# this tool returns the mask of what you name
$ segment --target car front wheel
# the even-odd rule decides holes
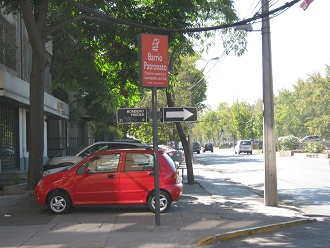
[[[164,213],[167,212],[171,205],[172,201],[170,196],[167,192],[161,191],[160,192],[160,213]],[[151,211],[154,212],[155,212],[155,197],[154,192],[153,194],[149,196],[148,201],[148,205]]]
[[[64,214],[68,212],[71,206],[71,202],[70,198],[66,193],[62,192],[53,192],[49,197],[47,203],[47,205],[51,213],[58,214]]]

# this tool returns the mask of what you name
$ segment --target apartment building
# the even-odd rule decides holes
[[[28,140],[34,137],[29,137],[29,101],[30,103],[29,83],[32,61],[31,57],[32,52],[23,20],[20,15],[5,15],[0,8],[0,148],[0,173],[13,172],[26,172],[28,167],[28,161],[29,153]],[[44,153],[43,151],[44,161],[48,156],[49,144],[48,140],[51,139],[55,141],[51,145],[59,149],[67,147],[69,110],[69,105],[53,96],[51,90],[51,75],[48,69],[46,69],[45,76],[44,109]],[[52,52],[52,45],[50,41],[46,46],[49,58],[51,60]]]

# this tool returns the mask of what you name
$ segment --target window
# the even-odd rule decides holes
[[[154,164],[153,155],[148,153],[128,153],[126,154],[125,165],[125,171],[134,171],[149,170],[153,170]]]
[[[105,155],[94,157],[92,158],[84,164],[77,170],[77,174],[83,174],[86,167],[87,169],[88,167],[89,173],[92,173],[112,172],[116,172],[118,169],[120,154],[105,154]]]
[[[4,64],[10,68],[14,70],[16,70],[16,31],[15,27],[10,24],[0,15],[0,62]]]
[[[5,171],[13,171],[19,169],[19,159],[20,155],[19,150],[19,126],[18,111],[18,107],[11,103],[4,102],[0,102],[0,124],[1,122],[0,129],[0,155],[2,170]]]

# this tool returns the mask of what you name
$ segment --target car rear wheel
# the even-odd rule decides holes
[[[66,193],[57,191],[59,192],[53,192],[49,197],[47,203],[47,205],[50,211],[55,214],[64,214],[68,212],[70,208],[71,204],[71,202],[70,198]]]
[[[164,213],[167,212],[171,205],[172,201],[170,196],[167,192],[161,191],[160,192],[160,213]],[[151,211],[154,212],[155,212],[155,197],[154,192],[153,194],[149,196],[148,201],[148,205]]]

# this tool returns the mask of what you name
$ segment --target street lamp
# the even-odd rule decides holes
[[[218,60],[219,58],[220,57],[216,57],[209,59],[201,71],[203,72],[207,66],[210,61],[214,60]]]
[[[192,129],[191,127],[189,133],[188,137],[188,141],[190,149],[191,158],[192,162],[194,158],[193,157],[193,134]],[[218,60],[219,58],[220,57],[216,57],[209,59],[205,65],[202,69],[201,72],[205,72],[204,71],[210,61],[214,60]],[[203,77],[201,77],[197,82],[190,86],[188,90],[191,90],[203,80]]]
[[[252,25],[250,24],[243,24],[245,25],[240,25],[235,27],[235,31],[247,31],[249,32],[254,31]]]
[[[209,59],[205,65],[202,69],[201,72],[205,72],[204,71],[210,61],[214,60],[218,60],[219,58],[220,57],[216,57]],[[199,80],[189,87],[189,90],[192,90],[193,88],[194,87],[200,83],[203,79],[203,78],[202,76]]]

